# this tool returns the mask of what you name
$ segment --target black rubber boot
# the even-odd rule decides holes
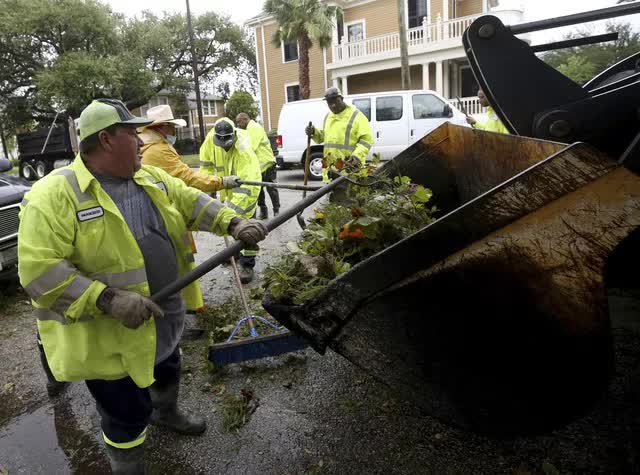
[[[144,443],[128,449],[120,449],[107,444],[106,449],[107,454],[111,467],[112,473],[115,475],[142,475],[146,474],[144,458]]]
[[[38,346],[39,353],[42,366],[47,378],[46,388],[48,396],[52,398],[57,396],[63,392],[70,384],[67,382],[60,382],[55,379],[49,367],[44,350],[42,345],[38,342],[37,346]]]
[[[188,415],[180,411],[177,404],[179,389],[179,384],[178,382],[161,387],[154,384],[149,388],[153,407],[153,411],[151,417],[151,424],[158,426],[167,428],[178,433],[188,435],[198,435],[203,433],[206,429],[206,421],[201,417],[193,415]]]
[[[260,220],[264,220],[268,219],[268,207],[266,206],[260,206],[259,210],[258,219]]]
[[[278,216],[279,214],[279,208],[275,207],[273,209],[273,214],[274,216]]]
[[[242,284],[246,284],[250,283],[253,279],[254,277],[254,271],[252,267],[248,267],[241,264],[239,264],[238,267],[238,273]]]

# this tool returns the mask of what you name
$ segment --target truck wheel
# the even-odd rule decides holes
[[[38,160],[35,167],[36,173],[37,178],[39,179],[43,178],[53,169],[52,164],[46,161],[42,160]]]
[[[36,173],[35,168],[33,168],[32,164],[27,161],[21,161],[19,165],[19,173],[21,177],[29,181],[34,181],[36,178]]]
[[[323,152],[316,152],[311,154],[309,164],[309,178],[312,180],[317,181],[322,179],[322,170]]]

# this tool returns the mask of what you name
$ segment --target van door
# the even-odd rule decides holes
[[[403,95],[375,96],[375,111],[373,127],[375,153],[379,153],[382,159],[388,160],[393,158],[400,152],[406,148],[408,143],[408,133],[406,108]]]
[[[421,139],[427,134],[439,126],[450,118],[448,112],[449,108],[446,108],[447,104],[435,95],[426,93],[411,94],[411,110],[409,124],[409,145]]]

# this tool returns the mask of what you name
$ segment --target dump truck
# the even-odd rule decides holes
[[[640,52],[608,69],[581,87],[536,57],[531,46],[517,38],[516,34],[639,12],[638,5],[628,5],[509,27],[492,15],[480,17],[464,32],[463,41],[474,75],[510,135],[444,124],[385,164],[379,173],[389,176],[405,175],[433,191],[433,202],[439,211],[438,219],[416,233],[364,261],[332,281],[319,295],[301,305],[288,305],[266,298],[262,305],[283,325],[307,339],[320,354],[330,348],[425,410],[451,424],[483,433],[532,433],[546,431],[579,417],[606,391],[614,357],[605,289],[610,278],[629,278],[640,239]]]
[[[75,122],[71,117],[65,114],[57,114],[51,125],[34,130],[17,134],[17,143],[19,154],[19,175],[23,178],[32,181],[42,178],[55,168],[63,167],[71,163],[78,151],[78,138]]]

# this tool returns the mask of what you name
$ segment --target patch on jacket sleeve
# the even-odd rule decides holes
[[[97,206],[83,210],[77,212],[77,217],[80,222],[87,221],[92,219],[101,217],[104,215],[104,211],[101,206]]]

